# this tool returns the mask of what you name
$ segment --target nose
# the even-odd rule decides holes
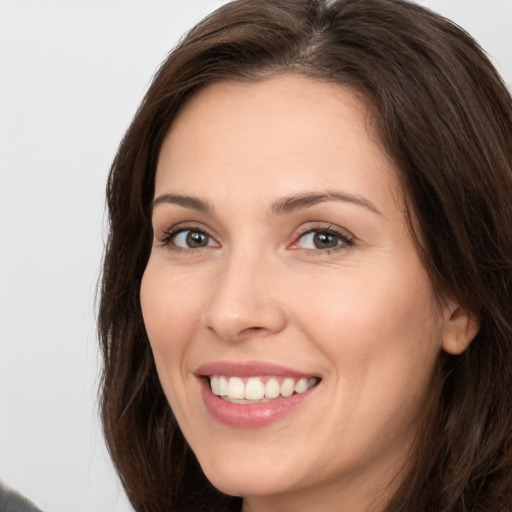
[[[208,330],[212,331],[220,338],[226,341],[237,341],[252,336],[264,336],[277,333],[283,330],[286,324],[286,315],[277,290],[276,284],[277,272],[271,262],[267,261],[260,255],[242,253],[237,255],[233,254],[228,261],[223,262],[223,268],[216,275],[209,302],[206,306],[203,313],[203,324]]]

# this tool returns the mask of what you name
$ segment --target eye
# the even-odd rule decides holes
[[[354,245],[353,239],[349,236],[331,227],[327,228],[319,228],[309,229],[299,236],[290,248],[293,249],[302,249],[327,252]]]
[[[207,247],[217,247],[218,245],[210,235],[201,229],[194,228],[194,229],[181,228],[167,233],[162,242],[165,245],[171,244],[174,248],[181,249],[199,249]]]
[[[339,237],[330,233],[324,232],[314,231],[306,234],[301,237],[300,243],[303,248],[314,249],[331,249],[339,245],[341,241]]]

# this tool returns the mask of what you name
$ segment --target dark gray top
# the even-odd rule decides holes
[[[41,510],[32,503],[17,492],[7,487],[4,483],[0,481],[0,512],[41,512]]]

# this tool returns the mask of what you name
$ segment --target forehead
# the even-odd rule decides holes
[[[373,133],[373,119],[367,106],[357,94],[348,88],[296,75],[279,75],[256,82],[246,83],[223,82],[207,86],[188,102],[175,120],[162,146],[157,169],[156,192],[168,192],[167,187],[174,192],[189,192],[189,187],[203,192],[222,181],[228,185],[228,189],[241,181],[280,194],[301,192],[304,187],[321,188],[341,187],[348,193],[368,193],[377,201],[396,188],[396,174],[393,164],[381,148]]]

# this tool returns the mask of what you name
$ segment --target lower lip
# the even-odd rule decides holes
[[[205,379],[201,379],[202,383],[202,394],[204,402],[210,414],[218,421],[223,424],[235,427],[248,428],[261,427],[278,421],[302,405],[316,388],[315,386],[302,393],[293,395],[289,397],[280,397],[267,402],[262,402],[251,404],[237,404],[226,401],[214,394]]]

